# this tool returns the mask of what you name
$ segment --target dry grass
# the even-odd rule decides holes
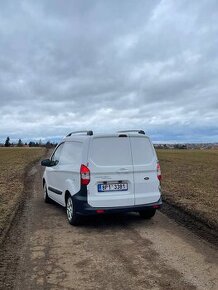
[[[187,211],[202,219],[208,224],[214,227],[218,227],[218,210],[217,212],[218,204],[218,150],[157,150],[158,157],[160,161],[163,179],[162,184],[163,195],[165,199],[171,203],[181,207]]]
[[[27,165],[32,163],[37,160],[45,153],[45,149],[41,148],[0,148],[0,234],[5,226],[19,200],[20,195],[23,193],[24,185],[24,177],[25,169]]]

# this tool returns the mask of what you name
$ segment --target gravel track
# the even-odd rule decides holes
[[[218,289],[218,262],[217,247],[200,238],[187,228],[179,224],[160,212],[150,221],[143,220],[136,214],[128,214],[109,216],[88,217],[81,227],[72,227],[67,223],[64,209],[55,204],[44,204],[42,196],[41,180],[42,170],[39,166],[35,166],[27,177],[25,184],[28,197],[24,205],[18,212],[9,233],[0,249],[0,289],[137,289]]]

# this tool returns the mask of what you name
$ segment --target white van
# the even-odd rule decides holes
[[[161,199],[160,186],[161,175],[160,168],[154,148],[150,140],[142,130],[129,130],[120,132],[113,134],[95,134],[91,131],[85,131],[73,132],[66,136],[60,144],[55,149],[50,159],[42,160],[41,165],[46,167],[43,177],[44,200],[48,203],[51,199],[63,206],[66,207],[67,217],[70,224],[77,225],[81,215],[100,214],[120,212],[139,212],[143,218],[151,218],[162,203]]]

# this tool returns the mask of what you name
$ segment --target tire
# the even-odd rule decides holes
[[[44,202],[47,203],[51,203],[51,199],[49,197],[47,192],[47,188],[46,183],[44,183],[43,188],[43,192]]]
[[[76,212],[75,205],[74,205],[72,197],[69,195],[67,198],[66,207],[66,211],[68,222],[72,225],[76,226],[79,225],[80,221],[80,218]]]
[[[150,219],[155,215],[156,211],[156,209],[149,209],[145,210],[139,211],[140,216],[144,219]]]

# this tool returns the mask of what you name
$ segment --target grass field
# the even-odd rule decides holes
[[[45,149],[41,148],[0,148],[0,235],[3,230],[15,207],[18,203],[20,196],[23,192],[24,186],[24,177],[25,169],[27,165],[32,163],[37,160],[45,153]]]
[[[218,150],[157,150],[158,157],[160,161],[163,179],[162,184],[163,197],[167,201],[182,208],[198,217],[210,225],[217,228],[218,222]],[[6,222],[15,208],[24,189],[24,176],[26,166],[41,158],[45,153],[45,149],[39,148],[0,148],[0,235]]]
[[[208,224],[214,227],[218,228],[218,154],[218,150],[161,150],[157,150],[158,157],[160,161],[163,179],[162,182],[162,190],[164,199],[182,208],[200,218]]]

